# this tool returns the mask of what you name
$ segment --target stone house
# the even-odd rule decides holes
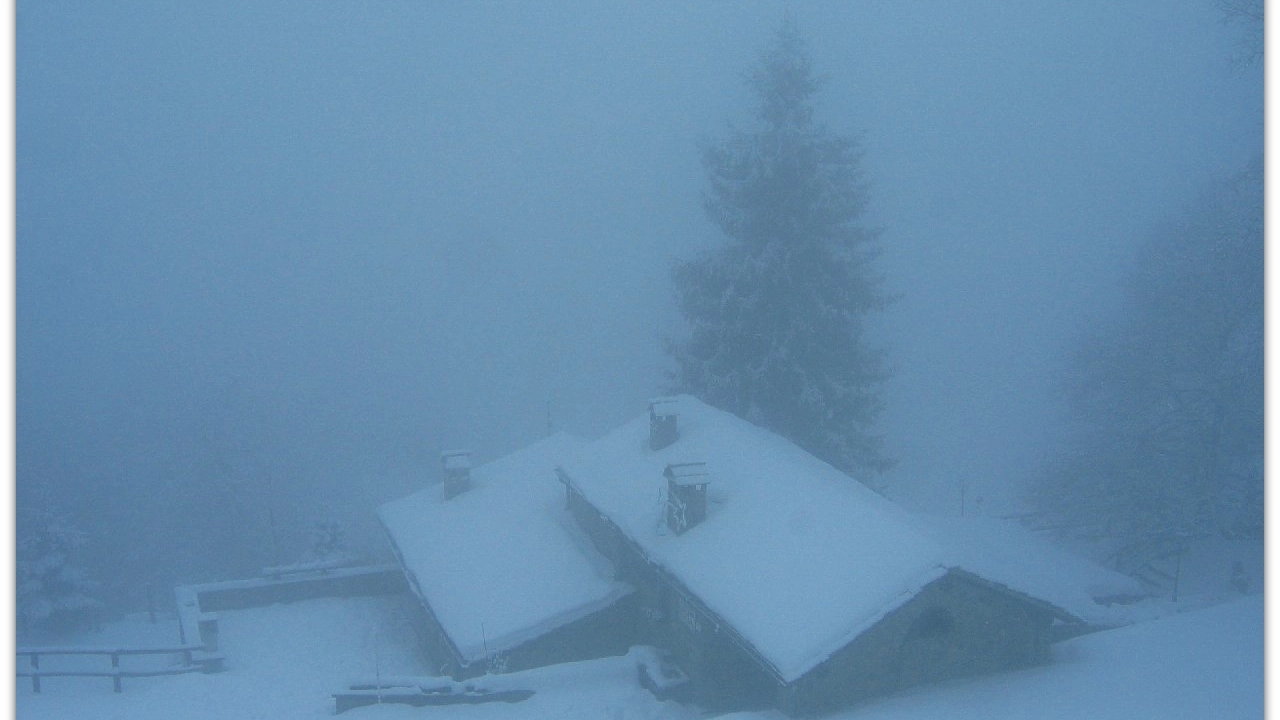
[[[1135,592],[1134,581],[1045,546],[1016,527],[975,533],[970,519],[923,517],[896,505],[773,434],[686,396],[652,400],[648,412],[590,444],[561,434],[473,470],[465,453],[447,453],[442,459],[443,482],[379,508],[378,516],[423,611],[420,623],[424,647],[441,672],[461,677],[624,653],[637,644],[658,649],[661,667],[641,663],[640,677],[653,688],[679,678],[678,696],[712,709],[775,707],[792,716],[813,715],[921,683],[1027,666],[1047,661],[1049,644],[1069,627],[1108,623],[1108,610],[1094,598]]]
[[[690,681],[690,697],[705,707],[721,709],[773,706],[790,715],[812,715],[921,683],[1033,665],[1047,660],[1049,644],[1062,624],[1084,624],[1106,614],[1075,575],[1010,549],[974,543],[953,528],[907,512],[781,438],[689,397],[654,400],[648,413],[568,457],[557,469],[567,508],[601,554],[611,562],[619,580],[636,588],[637,641],[662,648]],[[1127,579],[1092,567],[1095,591],[1108,584],[1132,588]]]

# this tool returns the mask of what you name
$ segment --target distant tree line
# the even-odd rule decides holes
[[[1065,388],[1070,430],[1063,451],[1052,460],[1035,494],[1038,504],[1077,532],[1103,540],[1122,556],[1154,558],[1173,554],[1206,537],[1261,540],[1263,527],[1263,303],[1264,299],[1263,166],[1261,159],[1175,219],[1156,229],[1142,245],[1127,282],[1118,319],[1095,329],[1080,341]]]

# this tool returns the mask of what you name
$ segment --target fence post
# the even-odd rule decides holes
[[[156,606],[154,594],[154,585],[150,582],[146,582],[146,596],[148,617],[151,624],[156,624],[157,620],[156,615]]]
[[[1174,581],[1172,592],[1172,601],[1177,604],[1179,597],[1179,589],[1181,568],[1182,554],[1181,550],[1177,555],[1176,558]]]
[[[206,652],[216,652],[218,649],[219,639],[218,616],[214,613],[203,613],[199,618],[198,623],[199,639]]]
[[[32,685],[33,693],[39,694],[41,691],[39,669],[39,654],[33,653],[30,657],[30,663],[33,671],[32,676]]]

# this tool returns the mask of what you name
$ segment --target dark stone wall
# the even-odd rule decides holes
[[[456,675],[463,667],[460,654],[432,610],[428,601],[424,599],[415,579],[406,571],[418,602],[419,612],[414,614],[412,624],[421,644],[428,665],[436,673],[442,675]]]
[[[430,667],[438,674],[451,676],[456,679],[465,679],[489,673],[511,672],[555,664],[625,654],[634,643],[636,614],[634,594],[622,598],[611,605],[585,617],[549,631],[515,647],[469,664],[465,663],[431,609],[429,602],[419,600],[412,622]]]
[[[612,563],[619,578],[625,577],[633,571],[636,559],[628,547],[629,541],[616,526],[605,518],[574,488],[568,486],[566,506],[578,525],[587,535],[599,553]]]
[[[567,504],[575,519],[599,551],[613,563],[619,578],[635,586],[632,644],[654,645],[668,651],[691,680],[693,701],[704,707],[718,711],[758,708],[770,706],[781,683],[761,663],[731,627],[706,607],[674,577],[648,560],[638,546],[573,488],[569,488]]]
[[[632,594],[597,612],[551,631],[498,655],[490,661],[467,668],[463,674],[469,676],[492,672],[511,672],[550,665],[625,654],[635,642],[636,600]]]
[[[623,598],[611,605],[585,617],[549,631],[515,647],[481,660],[467,664],[438,620],[413,577],[405,570],[409,582],[420,601],[420,611],[413,621],[430,664],[438,672],[459,679],[465,679],[493,672],[510,672],[560,663],[625,654],[630,646],[637,643],[637,602],[633,594]],[[388,536],[398,560],[401,556],[393,538]]]
[[[311,574],[305,577],[282,579],[264,579],[259,581],[221,584],[215,583],[193,586],[198,594],[200,607],[203,612],[259,607],[276,603],[294,602],[307,599],[338,596],[363,596],[402,593],[408,589],[403,576],[397,569],[390,567],[367,570],[341,570]]]
[[[428,665],[435,672],[442,675],[452,675],[462,667],[462,657],[438,620],[423,593],[416,577],[405,564],[402,553],[392,533],[384,524],[383,529],[406,584],[418,601],[419,612],[413,614],[411,623],[420,641],[423,653]]]
[[[753,656],[733,630],[700,605],[697,600],[676,592],[669,592],[667,605],[656,644],[668,650],[692,681],[692,697],[700,706],[717,711],[760,709],[770,706],[780,683]]]
[[[778,707],[790,715],[813,715],[873,697],[886,695],[915,685],[1030,666],[1047,661],[1053,611],[1029,600],[961,572],[952,571],[925,587],[919,594],[876,624],[830,658],[778,694]]]
[[[612,561],[620,577],[638,589],[634,597],[634,642],[665,648],[691,679],[693,700],[707,709],[730,710],[774,706],[792,716],[814,715],[920,684],[1035,665],[1047,660],[1055,611],[1048,606],[959,570],[949,571],[794,683],[784,683],[754,648],[664,569],[650,562],[637,545],[570,486],[567,490],[567,507],[600,552]]]

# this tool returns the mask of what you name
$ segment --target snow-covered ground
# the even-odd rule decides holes
[[[16,685],[17,717],[36,719],[85,718],[150,720],[159,717],[167,720],[217,718],[312,718],[333,715],[330,693],[340,689],[348,678],[385,672],[422,673],[426,671],[413,649],[414,634],[405,621],[406,597],[327,598],[237,611],[219,611],[220,651],[226,656],[226,672],[123,680],[123,693],[114,695],[108,678],[47,678],[42,681],[43,693],[35,695],[24,677]],[[171,618],[166,625],[155,626],[136,620],[105,627],[102,636],[78,638],[76,644],[102,646],[127,641],[132,630],[139,645],[166,645],[177,642],[177,622]]]
[[[1259,595],[1081,638],[1055,646],[1052,664],[1035,669],[922,688],[845,711],[834,717],[852,720],[887,720],[1036,718],[1040,720],[1259,718],[1263,713],[1263,601]],[[29,684],[19,681],[16,690],[17,717],[35,720],[98,719],[307,719],[333,716],[332,693],[354,678],[427,673],[414,650],[414,635],[405,622],[406,598],[382,597],[315,600],[219,614],[228,670],[219,674],[125,680],[123,694],[112,694],[110,680],[46,678],[44,694],[32,695]],[[702,715],[697,709],[657,700],[636,685],[634,664],[625,657],[523,672],[496,679],[501,686],[534,689],[537,694],[523,703],[421,708],[385,704],[345,712],[350,719],[490,718],[520,720],[579,718],[691,720]],[[135,620],[107,626],[98,637],[80,639],[85,644],[173,642],[162,627]],[[735,720],[782,718],[775,712],[735,714]]]

